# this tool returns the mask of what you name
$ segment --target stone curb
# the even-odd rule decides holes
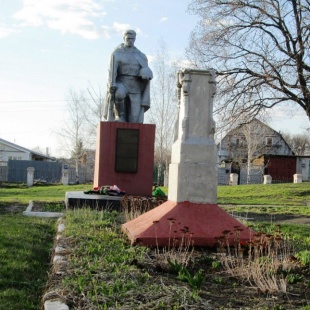
[[[58,245],[59,241],[62,237],[62,233],[65,229],[65,225],[62,222],[62,218],[57,219],[57,228],[56,245],[54,249],[53,266],[54,269],[56,273],[61,274],[60,268],[67,264],[66,263],[65,256],[67,252],[65,248]],[[44,310],[69,310],[69,306],[62,302],[61,298],[57,292],[52,291],[48,291],[44,294],[43,298],[44,304]]]
[[[49,300],[44,303],[44,309],[47,310],[69,310],[69,307],[65,304],[61,302],[56,300],[52,301],[49,301]]]
[[[34,212],[32,211],[33,205],[33,201],[30,201],[28,206],[26,210],[26,211],[23,212],[23,215],[28,216],[45,217],[52,218],[59,217],[63,216],[63,213],[59,212]]]

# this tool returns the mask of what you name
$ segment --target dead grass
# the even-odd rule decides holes
[[[284,237],[279,229],[272,234],[268,234],[264,232],[258,232],[253,235],[251,240],[246,245],[246,247],[242,247],[238,239],[240,230],[237,227],[233,233],[226,231],[218,238],[219,248],[219,252],[218,257],[226,273],[233,277],[239,278],[241,281],[245,281],[253,287],[258,288],[261,292],[269,294],[278,293],[287,293],[288,279],[288,273],[292,272],[296,267],[296,259],[293,259],[294,255],[294,250],[292,244],[288,238]],[[228,236],[234,233],[235,245],[232,250],[228,245]]]

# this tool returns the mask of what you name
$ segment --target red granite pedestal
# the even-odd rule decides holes
[[[153,175],[154,153],[155,129],[155,125],[149,124],[124,123],[116,122],[102,122],[98,125],[97,132],[97,141],[94,178],[94,188],[96,188],[107,185],[116,185],[128,195],[147,196],[152,196]],[[116,163],[117,141],[118,129],[133,130],[138,131],[138,147],[137,162],[133,164],[137,169],[133,172],[127,172],[117,171],[118,170]],[[124,154],[132,152],[130,144],[128,151],[123,151]],[[131,162],[131,158],[124,159],[124,164],[126,164],[126,160]],[[122,149],[123,145],[119,148]]]
[[[228,230],[232,233],[229,237],[229,242],[232,246],[234,242],[234,232],[238,227],[240,234],[240,241],[243,242],[249,241],[251,238],[252,231],[236,219],[222,209],[216,204],[203,204],[187,202],[177,202],[167,201],[161,205],[141,215],[137,218],[122,225],[122,231],[126,234],[133,244],[138,244],[146,246],[166,246],[171,245],[173,239],[177,238],[180,240],[184,235],[184,231],[188,231],[187,236],[189,235],[195,246],[205,246],[212,247],[216,245],[216,237],[221,236],[223,232]]]

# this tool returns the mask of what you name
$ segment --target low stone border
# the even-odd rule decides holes
[[[63,213],[59,212],[42,212],[32,211],[33,205],[34,205],[33,201],[30,201],[28,206],[26,210],[26,211],[23,212],[23,215],[28,216],[45,217],[53,218],[58,217],[64,216],[63,215]]]
[[[52,267],[54,275],[59,277],[63,276],[65,270],[67,265],[66,258],[67,253],[68,255],[68,250],[63,247],[59,245],[62,238],[62,234],[65,229],[65,226],[63,222],[62,218],[59,218],[57,222],[57,232],[53,259],[52,261],[53,265]],[[64,298],[58,291],[51,286],[49,290],[47,290],[43,297],[44,306],[44,310],[69,310],[69,306],[63,302]]]
[[[23,212],[23,215],[28,216],[42,217],[51,218],[59,218],[57,222],[57,228],[56,245],[54,249],[53,264],[52,268],[54,273],[58,276],[62,276],[67,263],[65,259],[65,255],[69,252],[64,248],[58,245],[60,240],[62,237],[62,233],[66,227],[62,221],[63,213],[59,212],[45,212],[31,211],[34,205],[34,201],[30,201],[26,211]],[[43,298],[44,306],[44,310],[69,310],[69,307],[62,301],[63,299],[61,295],[56,290],[50,289],[44,294]]]

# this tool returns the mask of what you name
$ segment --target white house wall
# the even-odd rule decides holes
[[[31,154],[32,153],[19,150],[9,145],[3,144],[5,143],[0,143],[0,161],[3,163],[7,163],[9,159],[20,160],[31,160]]]
[[[302,175],[302,181],[310,181],[310,158],[304,157],[297,157],[296,169],[297,171],[295,172]]]

